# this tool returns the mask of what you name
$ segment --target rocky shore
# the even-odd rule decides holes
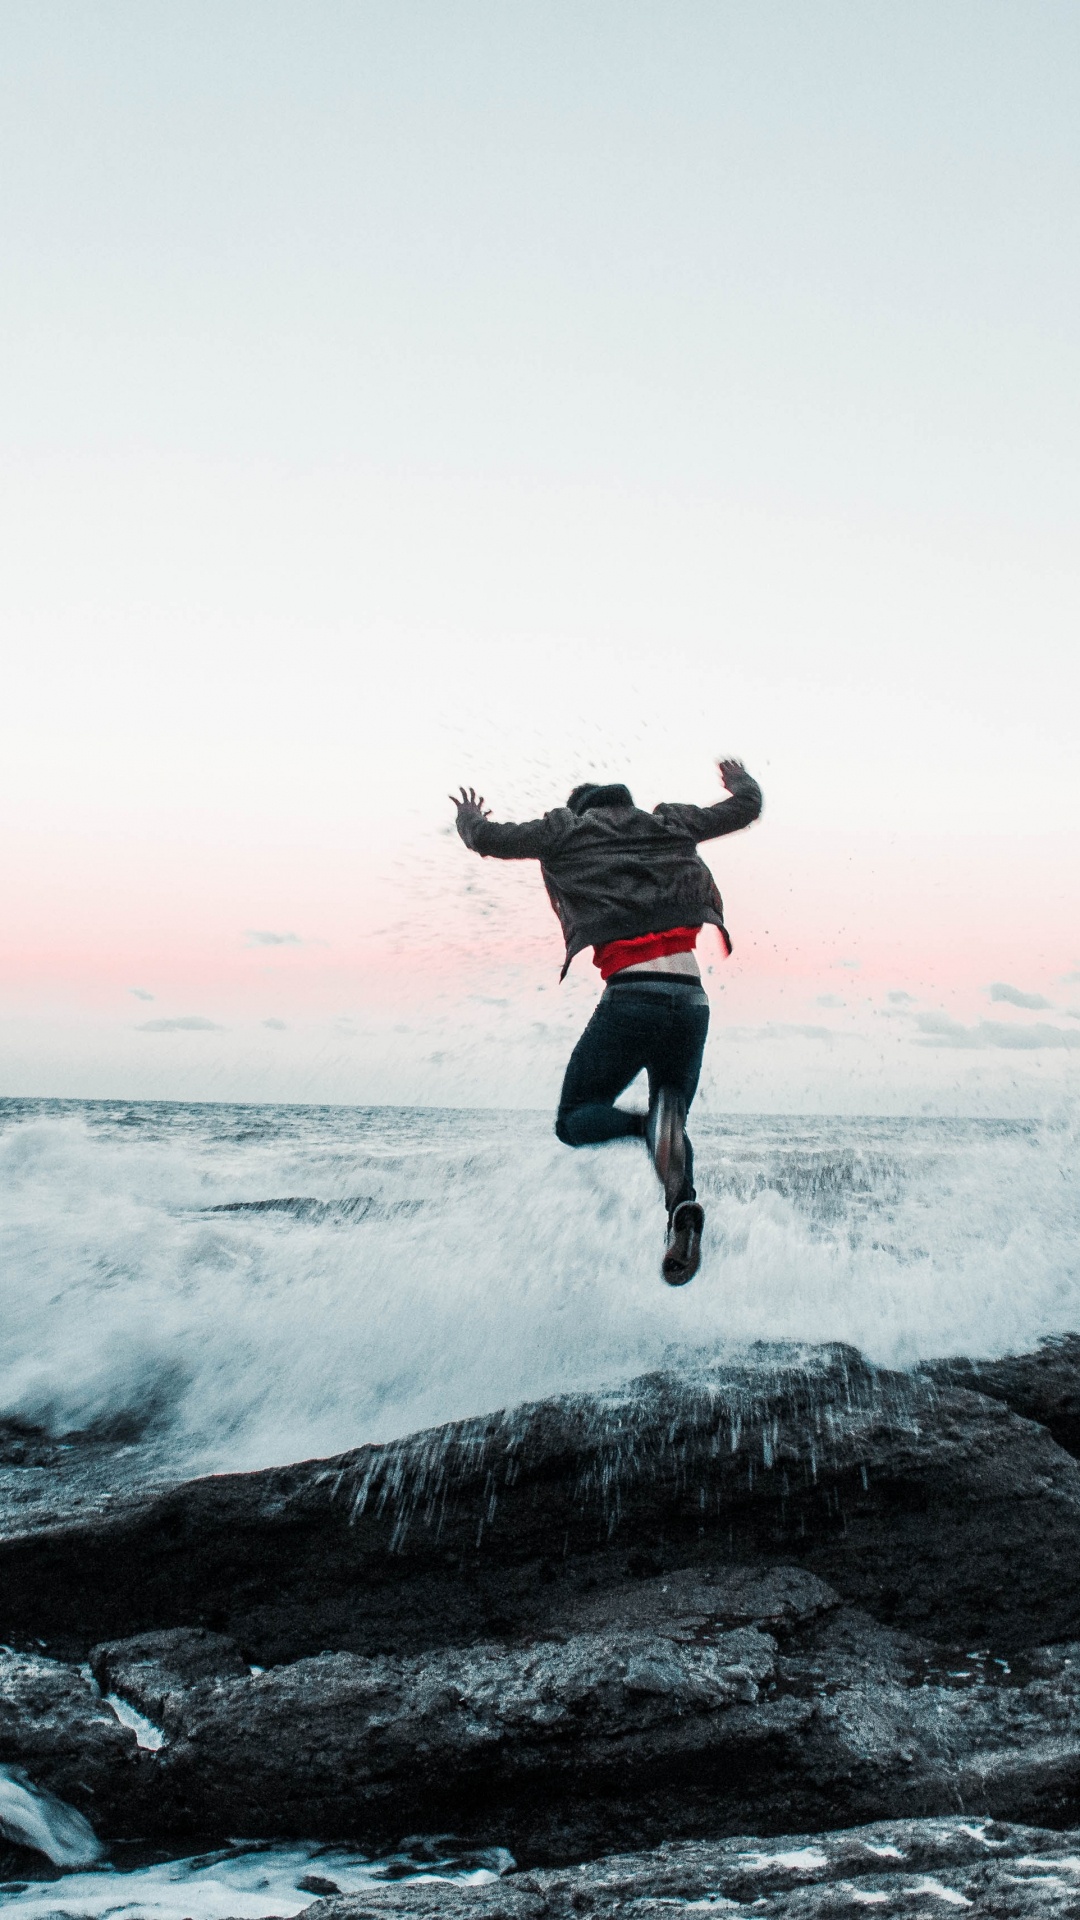
[[[487,1889],[405,1884],[319,1904],[319,1913],[529,1915],[667,1913],[689,1904],[783,1916],[858,1913],[1080,1914],[1080,1679],[1080,1337],[1001,1362],[939,1362],[910,1375],[877,1371],[849,1348],[760,1348],[595,1395],[569,1396],[287,1469],[174,1483],[138,1444],[54,1439],[24,1428],[0,1428],[0,1757],[8,1778],[74,1807],[106,1845],[135,1838],[202,1846],[228,1835],[348,1839],[375,1853],[418,1833],[455,1833],[466,1846],[510,1849],[519,1869]],[[0,1876],[32,1875],[42,1864],[9,1820]]]

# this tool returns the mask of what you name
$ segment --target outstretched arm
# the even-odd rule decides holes
[[[474,789],[461,787],[460,798],[449,796],[457,811],[457,831],[467,846],[482,855],[508,859],[542,858],[558,837],[549,816],[526,823],[496,823],[490,819],[490,809],[485,809],[483,796],[478,797]]]
[[[731,797],[704,808],[674,803],[663,803],[655,809],[656,813],[673,820],[700,841],[740,830],[758,817],[762,809],[761,789],[740,760],[726,757],[718,763],[721,782]]]

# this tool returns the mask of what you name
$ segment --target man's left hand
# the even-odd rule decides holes
[[[737,783],[740,777],[744,776],[746,771],[744,764],[741,760],[733,758],[725,758],[718,762],[718,768],[723,786],[730,793],[733,789],[733,785]]]

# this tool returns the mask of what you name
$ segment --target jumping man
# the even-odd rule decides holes
[[[728,954],[732,945],[723,919],[723,903],[709,869],[696,851],[697,843],[739,830],[757,819],[762,807],[761,789],[737,759],[719,761],[720,778],[730,797],[707,807],[662,802],[649,814],[636,807],[625,785],[579,785],[565,804],[528,823],[495,823],[472,788],[455,798],[458,832],[468,847],[486,857],[537,860],[567,945],[562,979],[575,955],[591,944],[606,989],[571,1056],[564,1078],[555,1129],[560,1141],[577,1148],[632,1136],[644,1138],[664,1190],[669,1224],[662,1274],[671,1286],[685,1284],[698,1271],[704,1216],[693,1185],[693,1155],[684,1120],[697,1087],[709,1020],[709,1005],[693,950],[702,924],[716,925]],[[649,1114],[626,1113],[613,1104],[643,1067],[649,1075]]]

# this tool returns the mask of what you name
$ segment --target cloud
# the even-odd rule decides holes
[[[994,1048],[1010,1050],[1033,1050],[1045,1048],[1080,1050],[1080,1034],[1045,1023],[1023,1026],[984,1021],[967,1028],[944,1013],[927,1012],[916,1016],[921,1035],[914,1044],[971,1049]]]
[[[824,1008],[839,1009],[846,1007],[846,1002],[836,994],[826,994],[817,997],[816,1004]]]
[[[219,1024],[200,1016],[183,1016],[172,1018],[162,1018],[141,1023],[137,1030],[145,1032],[159,1033],[185,1031],[225,1031]]]
[[[891,990],[887,996],[888,1000],[895,1005],[915,1005],[916,997],[903,990]]]
[[[131,987],[128,992],[141,1001],[153,1001],[155,997],[151,992],[140,987]]]
[[[305,944],[302,938],[293,932],[285,932],[281,933],[269,930],[248,930],[246,937],[247,945],[258,947],[301,946]]]
[[[1074,970],[1060,977],[1065,984],[1076,984],[1080,983],[1080,970]]]
[[[837,959],[832,964],[833,968],[852,970],[860,970],[861,966],[861,960],[850,958]]]
[[[1048,1010],[1054,1004],[1039,994],[1026,993],[1010,984],[995,981],[988,989],[991,1000],[995,1002],[1003,1002],[1031,1010]]]
[[[262,1023],[263,1027],[275,1031],[282,1031],[286,1030],[286,1023],[280,1019],[274,1018],[267,1018]]]

